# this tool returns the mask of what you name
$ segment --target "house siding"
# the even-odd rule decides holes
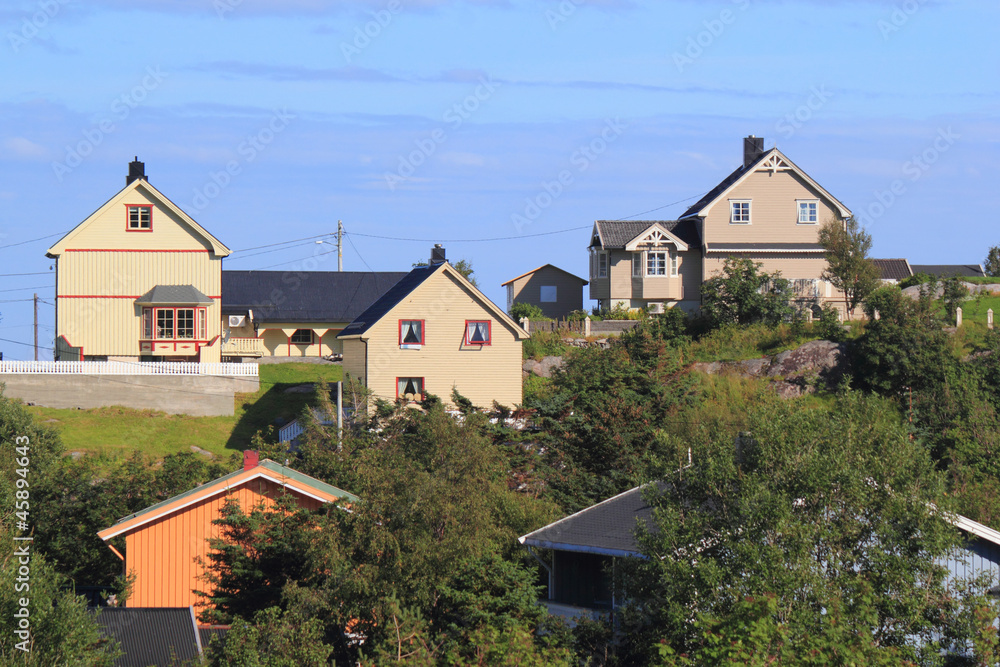
[[[830,219],[839,219],[838,210],[799,176],[789,171],[756,171],[728,193],[716,201],[704,218],[704,242],[747,243],[774,242],[797,243],[817,243],[820,226]],[[751,199],[751,224],[730,224],[730,199]],[[814,224],[798,224],[796,199],[818,199],[818,222]]]
[[[438,396],[448,404],[453,387],[477,406],[488,407],[495,401],[507,406],[519,405],[522,400],[522,345],[514,329],[499,319],[468,289],[445,271],[441,271],[420,285],[366,332],[367,347],[353,339],[344,340],[345,371],[356,377],[365,375],[363,357],[367,353],[367,385],[375,396],[389,400],[396,400],[396,377],[423,377],[425,391]],[[399,349],[399,319],[425,321],[425,342],[420,349]],[[490,320],[492,345],[463,345],[467,320]]]
[[[206,590],[209,584],[199,579],[204,571],[196,559],[206,559],[209,551],[208,539],[220,537],[221,528],[211,522],[221,516],[223,506],[227,498],[234,497],[246,511],[261,502],[269,506],[280,493],[294,493],[300,505],[308,509],[320,507],[320,501],[297,493],[271,481],[257,478],[247,481],[223,493],[204,500],[168,516],[140,527],[126,535],[126,568],[136,576],[133,592],[127,603],[128,607],[182,607],[201,604],[202,598],[194,593],[195,589]]]
[[[260,325],[259,332],[267,356],[282,357],[320,357],[342,352],[342,343],[336,337],[341,330],[346,327],[348,323],[269,323]],[[289,344],[289,337],[297,329],[308,329],[314,332],[312,344]]]
[[[220,359],[220,306],[222,257],[215,254],[211,243],[146,190],[141,182],[136,187],[112,199],[53,248],[57,263],[56,306],[56,332],[74,348],[82,348],[83,355],[132,358],[139,360],[142,309],[134,301],[157,285],[191,285],[215,301],[207,307],[206,340],[214,341],[211,346],[201,346],[199,361],[217,363]],[[128,204],[151,206],[151,231],[126,231]],[[193,351],[194,345],[181,341],[187,352]]]
[[[528,303],[540,307],[545,317],[556,319],[565,318],[570,312],[583,309],[583,285],[581,280],[565,272],[553,267],[543,267],[538,270],[515,280],[507,287],[513,292],[509,299],[513,302]],[[557,291],[557,302],[542,302],[540,292],[541,286],[555,286]]]

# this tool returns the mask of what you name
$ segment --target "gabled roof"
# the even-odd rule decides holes
[[[551,264],[547,264],[526,272],[501,284],[501,286],[506,286],[524,277],[535,273],[544,269],[549,268],[561,272],[574,279],[581,282],[584,286],[588,284],[588,281],[581,278],[562,269]]]
[[[919,273],[940,277],[956,276],[963,277],[984,277],[985,273],[981,265],[920,265],[912,264],[911,267],[914,274]]]
[[[110,527],[98,532],[98,536],[106,541],[118,535],[132,531],[146,524],[177,512],[193,504],[226,492],[235,487],[258,478],[267,479],[288,489],[324,502],[336,502],[342,500],[350,502],[358,502],[358,497],[343,490],[265,458],[255,467],[248,470],[239,470],[156,504],[123,518]]]
[[[210,305],[214,303],[212,299],[190,285],[157,285],[134,302],[140,305]]]
[[[437,265],[416,267],[339,333],[337,338],[360,337],[379,321],[390,313],[394,308],[433,276],[446,273],[470,291],[478,302],[498,319],[513,329],[517,338],[528,338],[530,335],[508,315],[487,297],[447,261]]]
[[[519,542],[524,545],[557,550],[589,553],[611,556],[638,556],[642,554],[635,536],[636,527],[641,523],[654,530],[652,507],[643,499],[642,494],[653,483],[647,483],[608,499],[518,538]],[[966,533],[1000,546],[1000,532],[961,515],[945,514],[945,519],[954,526]],[[660,482],[656,485],[662,491],[664,483]]]
[[[235,271],[223,270],[221,276],[222,314],[245,314],[252,309],[254,321],[263,323],[274,322],[351,322],[408,274],[404,272],[348,272],[326,271],[304,272],[270,271]]]
[[[849,217],[852,213],[844,205],[797,166],[775,147],[762,154],[748,165],[742,165],[731,173],[680,216],[681,220],[692,217],[706,215],[708,209],[728,192],[757,170],[772,165],[774,169],[788,169],[795,173],[837,208],[842,217]]]
[[[129,193],[140,188],[165,208],[171,211],[195,232],[199,236],[210,245],[214,254],[220,257],[228,256],[232,252],[228,248],[195,221],[143,178],[138,178],[127,185],[93,213],[75,227],[47,250],[46,257],[56,257],[64,251],[66,245],[98,216],[121,201]]]
[[[656,225],[685,244],[690,247],[700,247],[700,240],[695,221],[691,220],[641,221],[615,221],[599,220],[594,223],[591,242],[591,247],[600,247],[604,249],[623,249],[634,239]]]
[[[115,667],[146,667],[150,665],[165,665],[185,663],[197,660],[202,653],[202,645],[193,609],[189,607],[171,608],[138,608],[106,607],[95,611],[97,624],[102,634],[119,642],[123,653],[114,663]]]
[[[913,275],[910,265],[906,259],[871,259],[872,262],[880,272],[880,278],[883,280],[903,280]]]
[[[640,548],[635,538],[635,528],[641,522],[652,528],[652,507],[641,497],[648,484],[632,489],[580,511],[519,538],[521,544],[543,548],[616,556],[634,556],[640,554]]]

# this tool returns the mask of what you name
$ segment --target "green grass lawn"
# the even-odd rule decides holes
[[[68,451],[101,452],[138,450],[156,457],[189,450],[194,446],[223,457],[246,448],[256,432],[265,430],[279,419],[289,421],[297,417],[316,398],[314,393],[285,392],[292,386],[324,380],[330,384],[342,378],[342,366],[298,363],[260,365],[260,388],[257,392],[235,395],[235,415],[228,417],[195,417],[119,407],[108,407],[85,410],[59,409],[31,406],[27,408],[38,421],[57,428]],[[276,428],[268,440],[275,440],[277,432]]]

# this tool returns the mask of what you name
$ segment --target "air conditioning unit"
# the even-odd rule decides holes
[[[232,328],[238,328],[244,326],[245,320],[245,316],[241,315],[230,315],[228,319],[229,327]]]
[[[662,314],[665,312],[665,308],[664,303],[660,302],[654,302],[652,303],[648,303],[647,310],[649,314]]]

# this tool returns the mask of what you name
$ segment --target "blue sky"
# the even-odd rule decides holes
[[[123,186],[128,162],[138,154],[153,184],[234,250],[332,233],[341,218],[347,231],[345,270],[403,270],[427,256],[431,242],[444,241],[451,259],[469,259],[486,294],[503,305],[502,281],[549,261],[585,277],[589,227],[596,218],[672,219],[740,163],[742,137],[754,133],[780,149],[863,219],[874,238],[874,256],[907,258],[913,263],[979,263],[998,239],[996,169],[1000,155],[999,4],[977,0],[648,2],[637,0],[86,0],[13,0],[0,7],[0,113],[0,258],[4,274],[47,272],[49,238],[73,227]],[[0,275],[0,340],[5,359],[30,357],[32,291],[51,302],[54,278],[44,275]],[[332,247],[306,241],[275,252],[234,252],[226,269],[336,269]],[[52,344],[53,309],[41,305],[42,345]]]

